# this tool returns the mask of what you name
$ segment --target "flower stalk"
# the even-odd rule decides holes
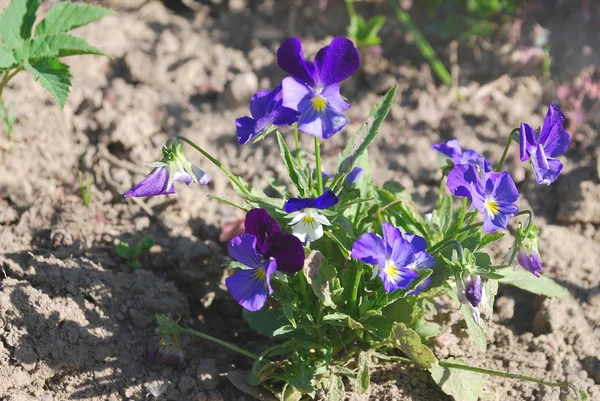
[[[316,169],[317,183],[318,195],[322,195],[323,193],[323,182],[322,173],[321,160],[320,143],[319,138],[315,136],[314,139],[315,154],[316,162]]]
[[[520,129],[519,128],[515,128],[510,132],[507,143],[505,146],[503,153],[499,162],[495,169],[496,172],[500,172],[502,169],[503,165],[508,153],[508,151],[513,141],[513,136],[519,133]]]

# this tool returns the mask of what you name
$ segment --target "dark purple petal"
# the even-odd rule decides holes
[[[532,165],[537,183],[540,184],[549,185],[557,179],[563,169],[563,165],[559,160],[546,157],[543,147],[539,144],[531,160]]]
[[[519,194],[513,179],[507,171],[504,171],[498,178],[494,184],[494,188],[491,195],[496,202],[501,203],[513,203],[517,201]]]
[[[455,164],[467,164],[479,167],[487,172],[491,170],[491,166],[490,162],[477,152],[472,150],[467,150],[462,153],[461,157],[455,158]]]
[[[556,136],[556,133],[552,132],[556,130],[562,129],[564,122],[566,118],[563,112],[554,104],[550,104],[538,139],[536,144],[545,144],[547,140],[550,136]]]
[[[167,167],[158,167],[153,170],[146,178],[135,186],[129,191],[122,196],[127,197],[131,196],[136,197],[141,197],[161,195],[166,195],[175,193],[175,189],[173,184],[169,189],[166,188],[169,178],[169,173]]]
[[[401,237],[396,239],[393,245],[392,252],[390,258],[398,268],[404,268],[410,265],[414,262],[415,254],[415,250],[413,246],[406,240]]]
[[[315,71],[315,67],[312,62],[305,61],[301,41],[297,38],[293,37],[287,39],[282,43],[277,51],[277,62],[282,69],[294,77],[314,87],[316,83],[315,80],[316,76]]]
[[[423,251],[415,253],[414,263],[418,270],[428,269],[432,269],[435,265],[436,263],[435,259],[432,255],[427,252]]]
[[[532,255],[530,256],[521,251],[517,255],[517,259],[520,265],[535,276],[539,278],[541,272],[543,268],[542,263],[537,252],[534,251]]]
[[[364,173],[364,169],[363,169],[359,167],[354,167],[352,171],[347,175],[346,180],[346,185],[351,185],[357,182]]]
[[[532,127],[525,123],[521,123],[520,128],[520,160],[523,162],[529,159],[534,150],[537,144],[535,137],[535,133]]]
[[[391,224],[387,222],[382,222],[382,226],[383,238],[386,250],[385,254],[388,259],[391,255],[395,244],[398,239],[403,238],[400,230]]]
[[[265,209],[252,209],[247,214],[245,220],[245,232],[254,236],[257,240],[257,249],[262,253],[264,253],[265,241],[273,234],[281,231],[280,224],[268,214]]]
[[[483,186],[475,166],[469,165],[455,165],[448,175],[447,185],[450,191],[456,196],[460,196],[470,198],[472,197],[471,190],[472,187]]]
[[[238,118],[235,120],[236,130],[237,139],[240,144],[245,144],[249,142],[256,134],[256,121],[250,117],[246,116],[244,117]]]
[[[465,283],[465,296],[470,303],[473,307],[477,308],[482,299],[483,292],[483,288],[482,281],[480,276],[476,276],[476,278],[469,280]]]
[[[499,229],[506,229],[509,221],[512,216],[518,211],[518,207],[513,204],[500,204],[499,202],[498,207],[499,211],[495,214],[488,214],[487,211],[483,212],[485,215],[483,227],[485,231],[489,233],[495,231]]]
[[[324,88],[320,95],[325,98],[329,107],[335,111],[341,113],[349,109],[350,108],[350,104],[344,101],[340,93],[340,88],[339,84],[334,84],[328,86]]]
[[[261,265],[261,257],[259,253],[256,249],[257,239],[254,235],[247,233],[243,233],[230,240],[228,244],[228,249],[230,257],[247,266],[255,269]]]
[[[312,207],[318,209],[326,209],[335,205],[339,202],[339,199],[332,190],[326,190],[322,195],[316,198],[312,204]]]
[[[453,160],[455,156],[461,157],[462,153],[462,150],[459,143],[458,139],[453,139],[445,143],[440,143],[432,145],[432,148],[443,154]]]
[[[265,275],[266,273],[267,266],[263,266],[256,269],[242,270],[237,271],[233,276],[226,279],[226,286],[236,301],[244,308],[252,312],[260,310],[265,304],[267,297],[266,278],[261,280],[259,269],[263,269]]]
[[[299,113],[292,109],[282,106],[278,106],[277,111],[273,120],[273,124],[277,126],[288,126],[293,124],[297,122],[299,117]]]
[[[345,115],[332,109],[327,105],[324,110],[318,111],[313,107],[311,99],[307,98],[298,104],[298,109],[301,113],[298,120],[298,128],[303,132],[323,139],[327,139],[344,128],[348,121]]]
[[[291,213],[299,211],[307,208],[312,207],[313,202],[313,198],[290,198],[284,206],[284,211],[287,213]]]
[[[275,90],[271,91],[267,90],[260,90],[255,94],[253,95],[250,101],[250,109],[252,117],[256,120],[261,118],[270,113],[272,108],[274,104],[273,102],[274,98],[277,93]]]
[[[564,118],[564,114],[560,113],[563,118],[558,120],[556,124],[551,128],[549,133],[545,142],[540,142],[543,146],[546,154],[550,157],[556,157],[566,152],[571,142],[571,138],[567,131],[563,127]]]
[[[352,250],[352,258],[360,260],[366,263],[374,265],[383,263],[385,262],[386,252],[382,238],[374,233],[364,233],[359,239],[354,242]]]
[[[265,251],[263,255],[266,259],[270,258],[274,258],[277,263],[277,270],[285,272],[296,272],[302,269],[304,264],[305,256],[304,248],[301,241],[293,235],[281,232],[276,232],[267,238],[265,245]]]
[[[325,115],[320,117],[321,125],[320,136],[318,130],[311,134],[324,139],[327,139],[343,129],[347,125],[348,121],[347,117],[345,115],[330,108],[326,108],[324,111]],[[305,130],[304,132],[311,133],[311,132]]]
[[[330,85],[342,82],[358,70],[360,63],[360,58],[358,50],[349,39],[341,37],[335,37],[330,45],[323,48],[317,53],[314,62],[318,77],[318,84],[324,87]]]
[[[410,233],[406,233],[405,235],[404,233],[404,238],[411,243],[411,244],[415,249],[416,253],[417,252],[425,251],[427,246],[426,240],[422,237],[418,235]]]
[[[315,90],[306,83],[299,79],[292,77],[285,77],[282,82],[282,106],[301,113],[309,107],[312,108],[311,98],[316,94]],[[300,107],[302,103],[304,107]]]

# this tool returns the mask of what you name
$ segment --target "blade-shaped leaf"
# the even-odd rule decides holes
[[[365,352],[361,352],[358,357],[358,370],[356,380],[356,389],[359,394],[363,394],[367,392],[370,383],[369,364],[369,355]]]
[[[345,391],[343,382],[341,376],[333,372],[329,378],[327,386],[328,386],[327,400],[332,401],[343,401],[345,398]]]
[[[484,395],[483,390],[483,383],[481,375],[463,370],[444,367],[436,364],[429,369],[433,379],[446,394],[453,396],[456,400],[467,401],[478,401]]]
[[[12,0],[4,11],[0,17],[0,34],[3,43],[12,49],[31,37],[32,27],[35,21],[37,11],[41,3],[41,0]]]
[[[358,158],[367,148],[379,133],[379,129],[383,121],[388,114],[396,94],[397,86],[395,84],[384,96],[377,105],[373,107],[368,116],[361,126],[358,132],[353,135],[341,155],[338,163],[337,174],[349,172]]]
[[[16,61],[11,50],[1,45],[0,46],[0,70],[6,70],[12,67],[16,64]]]
[[[466,323],[469,334],[472,339],[477,347],[482,351],[486,351],[487,347],[485,328],[478,325],[474,318],[470,309],[467,305],[461,304],[460,308]]]
[[[45,18],[39,23],[35,30],[36,36],[61,33],[86,25],[103,17],[114,13],[112,10],[97,6],[79,3],[61,2],[52,7]]]
[[[69,93],[71,85],[71,75],[69,71],[69,67],[58,60],[53,58],[43,58],[31,63],[25,62],[25,68],[32,73],[35,80],[40,82],[40,83],[52,96],[61,108],[63,108]]]
[[[523,269],[514,270],[513,268],[507,268],[498,270],[496,272],[505,276],[497,281],[502,284],[508,284],[533,293],[550,297],[556,297],[563,298],[569,296],[569,291],[555,282],[555,281],[548,277],[542,276],[538,278]]]
[[[55,57],[62,57],[85,54],[102,55],[107,56],[102,51],[88,44],[84,39],[78,38],[68,34],[61,33],[61,34],[43,36],[28,40],[15,50],[15,58],[19,61],[31,60],[33,59]]]
[[[437,359],[431,350],[421,342],[421,339],[417,333],[402,323],[398,323],[394,329],[394,337],[396,346],[408,357],[418,365],[423,367],[428,368],[437,363]]]

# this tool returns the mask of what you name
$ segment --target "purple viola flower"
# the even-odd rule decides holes
[[[480,276],[474,276],[468,275],[462,279],[457,281],[457,289],[460,302],[468,306],[476,323],[481,326],[481,321],[479,309],[479,304],[487,302],[487,300],[482,280]]]
[[[379,266],[379,277],[383,281],[385,293],[400,289],[407,289],[410,285],[419,275],[418,270],[432,267],[435,262],[431,256],[423,248],[424,239],[420,237],[409,234],[405,238],[399,229],[386,222],[382,222],[383,239],[377,234],[368,232],[362,235],[354,244],[352,250],[352,257],[366,263]]]
[[[517,269],[519,265],[534,275],[539,278],[543,267],[540,255],[539,256],[538,245],[539,228],[533,223],[526,233],[521,227],[515,232],[515,243],[506,256],[507,263],[513,263],[516,258],[518,264],[515,264],[515,269]]]
[[[522,251],[518,251],[517,258],[520,266],[521,266],[538,278],[540,277],[540,274],[543,269],[542,262],[539,255],[537,251],[533,251],[530,255]]]
[[[354,167],[352,171],[350,171],[346,177],[346,185],[351,185],[357,182],[364,173],[364,169],[363,169],[359,167]]]
[[[251,117],[246,116],[236,119],[236,127],[237,137],[240,144],[245,144],[262,133],[273,125],[278,126],[285,126],[294,124],[298,119],[298,112],[282,106],[282,98],[281,85],[278,85],[273,91],[263,90],[258,91],[250,100],[250,107]]]
[[[185,156],[183,150],[183,144],[175,140],[169,143],[163,147],[163,158],[159,161],[151,163],[147,163],[147,165],[154,168],[146,178],[123,195],[125,197],[141,197],[161,195],[175,194],[174,181],[182,181],[188,186],[193,182],[203,186],[210,182],[210,177],[197,167],[188,161]]]
[[[322,195],[316,198],[292,198],[287,201],[284,207],[285,212],[291,214],[292,220],[289,224],[292,228],[292,234],[303,242],[308,241],[313,242],[319,239],[323,236],[323,225],[331,226],[331,222],[326,217],[318,212],[318,210],[323,210],[333,206],[339,202],[339,199],[332,190],[326,190]]]
[[[454,165],[463,164],[476,166],[485,170],[486,172],[491,170],[491,166],[490,162],[476,151],[470,150],[463,151],[457,139],[453,139],[445,143],[440,143],[432,145],[432,148],[436,150],[451,159]]]
[[[520,130],[520,158],[522,162],[530,160],[533,168],[537,183],[542,184],[549,185],[557,179],[563,169],[563,165],[556,157],[565,153],[571,142],[570,134],[563,127],[565,116],[563,112],[555,105],[551,104],[548,109],[543,125],[539,134],[536,139],[536,134],[532,127],[525,123],[521,123]]]
[[[296,272],[302,269],[305,257],[304,250],[301,242],[294,236],[281,232],[279,223],[270,217],[264,209],[252,209],[246,216],[246,232],[230,240],[228,247],[230,256],[245,267],[226,279],[226,286],[236,300],[241,306],[250,311],[256,311],[264,307],[268,294],[272,294],[271,277],[276,270],[287,272]]]
[[[451,192],[456,196],[466,197],[472,200],[472,204],[478,211],[484,215],[484,222],[483,227],[486,232],[492,232],[498,229],[506,229],[509,221],[512,216],[517,213],[518,207],[514,204],[518,198],[518,191],[514,182],[508,172],[499,173],[493,172],[485,172],[483,181],[479,174],[476,167],[471,165],[455,165],[448,175],[448,180],[447,185]]]
[[[339,83],[351,76],[359,68],[360,58],[358,50],[350,40],[342,37],[335,37],[329,46],[322,48],[317,54],[313,62],[305,61],[301,41],[297,38],[289,38],[282,43],[277,52],[277,60],[280,67],[292,76],[282,80],[282,88],[283,106],[299,112],[298,129],[311,135],[321,138],[326,139],[338,132],[347,124],[348,120],[343,113],[351,106],[341,96]]]
[[[428,269],[433,269],[436,263],[434,257],[426,251],[427,245],[426,241],[423,237],[410,233],[406,233],[402,236],[414,247],[415,251],[414,265],[411,267],[417,271]],[[408,295],[416,295],[427,289],[427,288],[431,282],[431,276],[429,276],[415,287]]]

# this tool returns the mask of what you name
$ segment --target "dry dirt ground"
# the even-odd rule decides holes
[[[5,92],[5,103],[15,102],[17,114],[13,143],[0,136],[0,340],[0,400],[144,400],[152,382],[169,383],[162,400],[250,400],[230,384],[224,373],[248,366],[248,360],[211,344],[187,338],[184,370],[145,362],[149,352],[156,345],[154,313],[181,315],[185,324],[256,351],[264,347],[264,339],[252,333],[242,319],[240,309],[225,291],[224,248],[218,239],[221,225],[239,217],[232,209],[206,197],[210,194],[234,196],[222,174],[190,151],[187,155],[215,177],[210,187],[178,188],[178,195],[133,201],[120,196],[149,171],[142,163],[156,160],[165,141],[174,134],[190,137],[256,186],[264,187],[267,173],[281,178],[285,174],[272,137],[258,145],[238,146],[234,133],[234,118],[248,114],[247,100],[256,89],[273,87],[283,76],[273,57],[279,42],[289,35],[301,36],[311,54],[335,35],[343,35],[347,21],[341,1],[223,0],[191,10],[178,2],[115,0],[107,4],[119,12],[77,32],[113,58],[69,58],[75,80],[71,97],[62,112],[26,73],[20,74]],[[366,55],[361,72],[344,84],[343,93],[353,102],[348,129],[324,144],[325,167],[333,168],[336,154],[382,93],[398,81],[399,93],[370,156],[379,182],[393,178],[412,190],[423,211],[430,210],[440,173],[430,144],[455,137],[464,145],[498,161],[508,132],[522,121],[539,125],[548,103],[555,100],[558,84],[575,82],[600,63],[600,24],[579,1],[535,2],[538,6],[523,17],[522,38],[508,48],[501,36],[491,43],[459,48],[458,63],[462,100],[457,100],[456,92],[436,84],[410,40],[391,19],[384,30],[383,55]],[[564,175],[551,187],[539,188],[519,162],[516,148],[507,159],[522,193],[521,207],[532,206],[542,230],[541,250],[545,263],[544,272],[568,288],[572,296],[562,300],[547,299],[510,288],[500,288],[485,355],[474,348],[455,309],[443,309],[437,318],[445,333],[435,350],[439,358],[461,358],[474,365],[521,372],[549,380],[571,380],[589,392],[592,400],[600,399],[600,191],[599,116],[596,112],[573,135],[573,145],[566,155]],[[410,372],[402,365],[383,367],[374,372],[370,395],[361,399],[405,401],[448,400],[422,372]],[[534,19],[551,30],[552,79],[542,79],[539,67],[520,67],[511,61],[520,44],[526,44]],[[520,382],[491,379],[486,384],[489,400],[548,401],[560,399],[555,389]],[[142,260],[143,269],[133,270],[114,250],[119,241],[134,243],[148,234],[158,243]],[[78,195],[78,171],[94,178],[91,205],[84,207]],[[372,9],[383,14],[392,15],[385,1]],[[437,50],[448,60],[448,47],[437,45]],[[497,247],[499,259],[509,244],[503,242]]]

